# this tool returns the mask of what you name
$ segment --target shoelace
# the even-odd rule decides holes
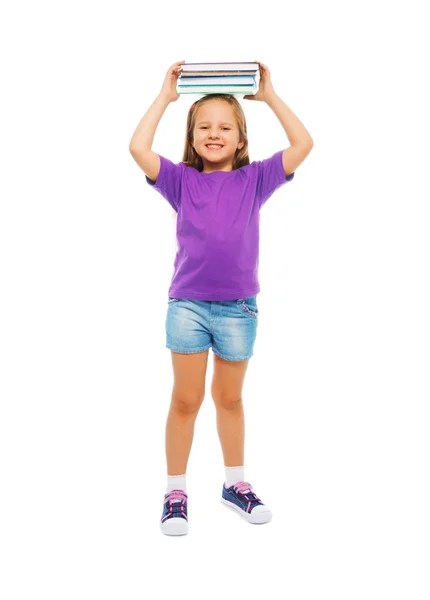
[[[245,512],[251,512],[252,508],[257,505],[263,504],[261,500],[256,496],[255,492],[252,491],[252,486],[247,482],[242,481],[234,484],[234,489],[236,493],[242,495],[248,502],[248,504]]]
[[[188,497],[186,493],[182,490],[171,490],[170,492],[166,493],[164,498],[167,505],[169,509],[165,516],[161,520],[163,523],[167,518],[174,517],[182,517],[188,520],[186,515],[184,511],[185,509],[185,503]]]

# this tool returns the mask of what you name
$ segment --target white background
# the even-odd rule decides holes
[[[423,13],[424,3],[377,2],[197,3],[87,2],[20,2],[1,9],[0,39],[2,60],[0,266],[1,295],[0,534],[2,599],[128,599],[173,597],[186,600],[223,597],[352,600],[429,599],[429,353],[429,96],[425,89],[428,78],[428,29]],[[259,331],[244,385],[246,432],[245,477],[275,514],[270,524],[252,527],[219,503],[224,470],[210,390],[213,354],[209,353],[206,398],[198,417],[187,473],[190,531],[188,537],[168,538],[158,530],[166,481],[164,430],[173,381],[170,351],[164,346],[167,293],[173,271],[171,206],[149,186],[127,148],[136,126],[158,94],[169,66],[178,61],[260,61],[270,67],[274,88],[305,125],[314,139],[314,148],[293,179],[271,197],[261,212]],[[283,128],[267,104],[241,100],[247,119],[251,160],[260,160],[289,145]],[[168,106],[155,135],[153,150],[178,163],[182,157],[187,111],[196,97],[183,96]]]

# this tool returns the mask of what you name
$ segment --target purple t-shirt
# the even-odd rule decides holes
[[[253,162],[239,169],[204,173],[181,162],[177,164],[160,155],[160,170],[155,184],[146,176],[147,182],[165,198],[177,213],[177,234],[178,249],[174,263],[174,272],[168,293],[170,297],[211,301],[232,300],[255,296],[260,290],[258,275],[259,251],[259,211],[274,191],[294,177],[294,172],[285,178],[281,150],[268,159]]]

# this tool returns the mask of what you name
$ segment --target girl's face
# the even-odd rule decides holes
[[[203,164],[203,172],[207,173],[220,170],[225,171],[231,171],[233,159],[237,149],[241,149],[245,143],[240,141],[239,130],[232,107],[226,101],[220,100],[213,100],[204,103],[197,110],[193,135],[193,146],[197,153],[202,158]],[[210,147],[215,144],[218,147]]]

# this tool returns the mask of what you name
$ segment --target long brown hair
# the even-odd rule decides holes
[[[184,150],[182,160],[186,166],[190,166],[196,168],[200,173],[203,169],[203,162],[201,158],[197,153],[192,145],[193,135],[197,110],[202,104],[211,100],[223,100],[229,103],[233,110],[238,124],[240,138],[244,143],[242,148],[236,150],[232,165],[232,169],[238,169],[250,163],[248,152],[248,144],[247,129],[245,117],[242,107],[237,99],[231,94],[220,94],[207,94],[194,103],[190,108],[188,113],[187,120]]]

